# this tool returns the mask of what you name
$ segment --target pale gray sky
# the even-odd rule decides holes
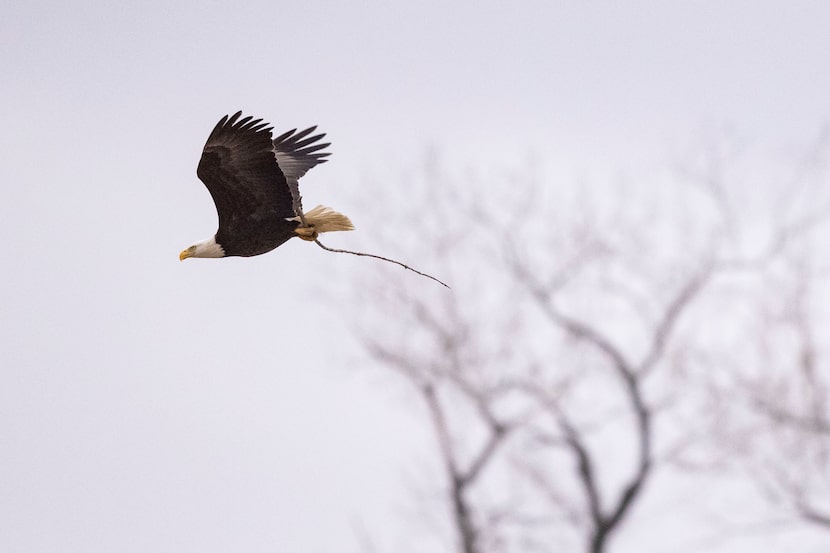
[[[348,213],[360,229],[379,229],[380,222],[363,219],[353,191],[366,176],[412,163],[432,144],[460,166],[508,167],[533,152],[556,174],[571,175],[665,162],[679,148],[725,128],[780,152],[795,151],[814,137],[830,115],[829,6],[826,2],[294,2],[32,2],[7,3],[0,10],[0,104],[3,115],[0,222],[4,258],[0,306],[0,551],[89,552],[351,551],[354,521],[391,532],[401,526],[400,495],[410,489],[401,483],[427,440],[380,378],[362,370],[347,320],[335,320],[352,299],[326,289],[326,278],[345,278],[358,261],[330,255],[297,240],[259,258],[179,263],[179,250],[215,232],[215,211],[194,170],[205,138],[221,115],[239,110],[271,121],[279,129],[317,123],[333,142],[331,162],[311,172],[303,182],[307,206],[323,202]],[[402,272],[401,287],[432,286]],[[347,247],[349,235],[328,240]]]

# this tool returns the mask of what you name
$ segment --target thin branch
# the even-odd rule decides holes
[[[324,245],[317,239],[314,239],[315,243],[324,250],[336,253],[344,253],[364,257],[369,257],[377,259],[398,265],[405,269],[430,279],[440,284],[450,290],[450,286],[433,276],[415,269],[401,262],[378,255],[335,248],[330,248]]]
[[[524,275],[523,279],[531,294],[537,301],[544,314],[556,324],[564,329],[576,338],[583,339],[592,344],[609,358],[614,366],[623,372],[629,374],[633,372],[629,363],[619,350],[612,343],[596,330],[587,324],[567,316],[556,309],[551,302],[550,294],[530,280],[529,275]]]
[[[422,394],[427,404],[434,427],[438,436],[440,451],[448,472],[454,476],[458,474],[458,470],[452,450],[452,442],[443,410],[437,398],[434,388],[431,384],[426,384],[421,389]]]
[[[718,269],[722,270],[745,271],[755,271],[764,269],[771,261],[780,258],[790,244],[817,228],[830,222],[830,202],[787,224],[782,225],[777,231],[764,251],[753,257],[745,257],[727,258],[718,262]]]
[[[513,461],[513,466],[533,484],[535,489],[541,490],[545,500],[550,504],[551,508],[562,513],[562,517],[573,527],[578,528],[585,525],[585,515],[573,502],[566,498],[564,493],[556,485],[557,478],[551,478],[542,470],[533,464],[525,460],[523,456],[517,456]]]
[[[772,420],[777,423],[790,425],[803,431],[830,436],[830,420],[826,420],[822,418],[804,416],[795,414],[779,407],[770,402],[765,399],[758,397],[752,397],[751,402],[756,408]]]
[[[594,524],[598,527],[604,524],[600,495],[594,474],[593,462],[587,448],[583,443],[578,433],[562,412],[558,412],[558,424],[565,434],[565,440],[577,460],[579,479],[588,499],[588,504]]]
[[[407,356],[398,354],[382,346],[373,340],[368,339],[364,341],[365,346],[375,358],[386,363],[389,367],[413,381],[416,387],[420,389],[427,385],[427,378],[422,374],[422,370],[416,366],[412,360]]]
[[[471,385],[461,378],[457,371],[448,375],[450,381],[475,405],[480,417],[484,420],[490,431],[490,435],[488,439],[464,471],[458,474],[465,485],[472,484],[496,452],[513,427],[498,421],[492,412],[485,396],[485,392],[476,391]]]
[[[492,432],[488,441],[473,460],[462,476],[465,484],[472,484],[495,453],[498,447],[508,433],[506,428],[497,426],[493,428]]]
[[[677,321],[688,306],[702,289],[712,274],[713,265],[708,262],[704,270],[690,278],[686,285],[682,287],[675,298],[671,301],[666,309],[662,319],[655,330],[651,348],[639,366],[637,371],[641,376],[648,372],[662,357],[669,339]]]
[[[478,553],[478,533],[474,525],[465,493],[469,481],[459,471],[452,449],[452,442],[445,416],[434,389],[431,385],[426,385],[420,389],[430,411],[434,427],[438,435],[439,445],[448,475],[450,487],[450,494],[453,507],[453,514],[458,531],[464,553]]]
[[[804,503],[799,503],[796,507],[801,517],[808,521],[830,529],[830,512],[828,513],[819,512],[811,506]]]

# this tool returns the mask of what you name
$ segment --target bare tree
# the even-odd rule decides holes
[[[826,340],[828,325],[826,305],[830,295],[830,283],[827,278],[811,269],[814,259],[785,259],[765,278],[768,287],[776,292],[775,296],[759,304],[750,325],[754,335],[747,341],[755,341],[757,355],[738,364],[726,352],[724,365],[730,367],[729,376],[713,388],[721,402],[728,402],[734,414],[729,425],[722,426],[712,433],[720,438],[720,444],[735,466],[748,474],[771,504],[778,506],[793,517],[830,530],[830,391],[830,351]]]
[[[755,483],[776,514],[830,529],[830,364],[830,325],[830,269],[825,257],[830,245],[830,190],[827,173],[828,137],[825,131],[808,155],[794,163],[795,169],[788,177],[778,176],[782,184],[774,189],[771,224],[755,232],[765,237],[750,255],[741,251],[741,240],[733,224],[727,237],[733,247],[728,255],[722,255],[716,264],[726,283],[718,300],[733,305],[730,341],[703,340],[695,344],[697,359],[689,364],[698,364],[697,382],[705,393],[705,401],[698,408],[704,420],[709,415],[709,434],[720,459],[717,470],[728,470]],[[719,179],[705,178],[699,173],[691,177],[699,183],[708,182],[720,189],[726,188]],[[731,220],[739,219],[728,200],[721,204],[721,212],[732,211]]]
[[[661,464],[684,457],[687,451],[711,440],[699,423],[678,426],[676,413],[700,408],[680,386],[689,382],[688,373],[719,310],[730,312],[721,302],[731,279],[766,274],[770,266],[801,245],[805,231],[824,219],[824,211],[799,211],[797,217],[768,220],[761,244],[747,245],[741,233],[749,233],[718,163],[709,163],[707,171],[652,176],[660,185],[621,179],[613,188],[585,183],[548,190],[535,169],[498,175],[450,177],[433,158],[419,180],[406,182],[413,236],[396,236],[394,243],[424,257],[418,263],[450,281],[454,291],[410,288],[388,271],[381,279],[359,285],[377,310],[363,315],[362,336],[368,352],[378,362],[400,374],[418,394],[435,437],[455,550],[465,553],[576,550],[604,553],[636,510]],[[775,415],[821,428],[827,419],[803,419],[802,412]],[[810,336],[809,369],[815,382],[816,337]],[[826,391],[813,401],[826,416]],[[765,396],[756,394],[754,400],[759,410]],[[816,510],[810,515],[818,520],[825,515]]]

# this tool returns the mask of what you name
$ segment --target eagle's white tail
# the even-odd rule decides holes
[[[354,230],[354,227],[348,217],[328,207],[319,205],[308,212],[304,213],[304,216],[307,227],[300,226],[295,230],[296,234],[305,240],[312,241],[316,239],[318,234],[326,232]],[[300,220],[298,216],[295,220]]]
[[[304,214],[306,223],[314,228],[318,233],[354,230],[354,226],[348,217],[325,206],[319,205]]]

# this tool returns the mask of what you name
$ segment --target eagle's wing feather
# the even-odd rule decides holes
[[[320,134],[305,138],[316,130],[316,125],[299,132],[295,128],[283,134],[272,140],[274,155],[281,170],[284,175],[291,194],[294,214],[299,217],[302,213],[302,199],[299,191],[298,180],[310,169],[319,164],[327,161],[328,152],[318,152],[331,144],[329,143],[316,143],[326,135]]]
[[[277,164],[271,142],[271,128],[260,119],[254,120],[250,117],[239,119],[241,111],[230,117],[224,116],[212,131],[205,145],[197,170],[197,174],[209,191],[215,203],[219,219],[219,233],[249,221],[271,215],[287,218],[294,216],[292,193],[289,189],[285,174]]]

